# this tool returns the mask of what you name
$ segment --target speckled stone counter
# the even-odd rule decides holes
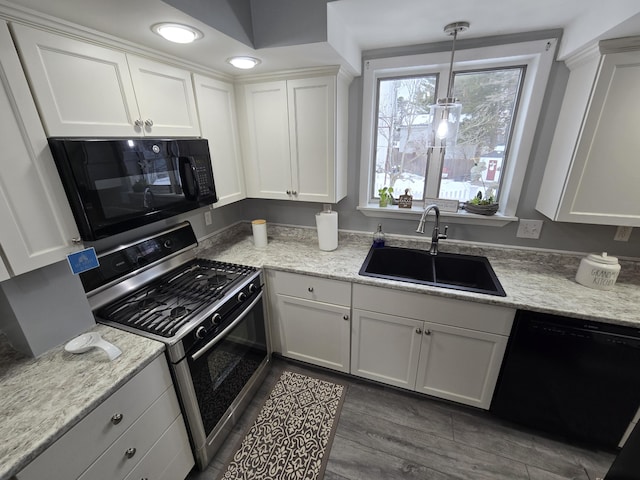
[[[100,333],[104,339],[112,343],[122,350],[122,354],[112,362],[101,349],[94,348],[85,353],[76,355],[66,352],[62,346],[54,348],[36,359],[25,356],[11,348],[4,336],[0,336],[0,480],[8,479],[19,471],[113,393],[164,351],[164,344],[103,325],[96,325],[92,330]]]
[[[199,255],[218,260],[284,271],[294,272],[401,290],[461,299],[625,325],[640,327],[640,262],[632,260],[620,260],[622,268],[616,285],[608,292],[585,287],[575,282],[575,276],[582,254],[561,253],[475,244],[445,240],[440,243],[440,251],[487,256],[507,295],[500,297],[362,276],[358,273],[370,247],[371,235],[340,232],[338,248],[332,252],[319,251],[316,230],[309,228],[298,228],[268,225],[269,243],[265,249],[254,248],[249,225],[240,224],[216,237],[202,242],[199,247]],[[429,237],[418,241],[412,237],[387,235],[387,245],[429,249]]]

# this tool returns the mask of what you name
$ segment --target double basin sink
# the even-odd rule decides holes
[[[507,296],[486,257],[451,253],[440,253],[432,256],[428,251],[416,249],[386,246],[379,248],[371,248],[359,272],[360,275],[386,279],[434,286],[490,295]]]

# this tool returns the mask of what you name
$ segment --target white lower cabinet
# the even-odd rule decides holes
[[[59,480],[79,479],[84,480],[106,480],[142,478],[155,479],[184,479],[194,464],[185,426],[165,358],[160,356],[107,399],[16,475],[16,480],[44,479]]]
[[[302,361],[342,372],[349,372],[350,358],[350,325],[351,283],[289,273],[268,271],[267,275],[270,288],[270,308],[274,349],[286,357]]]
[[[353,310],[351,374],[484,409],[489,407],[503,358],[515,311],[507,308],[446,298],[361,285],[353,285]]]

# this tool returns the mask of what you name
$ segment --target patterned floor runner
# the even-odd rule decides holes
[[[252,426],[248,431],[234,455],[221,475],[220,480],[322,480],[346,390],[345,386],[285,370],[275,385]]]

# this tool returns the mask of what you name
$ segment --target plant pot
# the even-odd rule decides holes
[[[465,210],[470,213],[490,216],[495,214],[498,210],[500,204],[496,203],[487,205],[477,205],[467,202],[466,201],[464,205]]]
[[[382,207],[387,207],[388,205],[389,199],[387,198],[380,198],[379,201],[379,206]]]

